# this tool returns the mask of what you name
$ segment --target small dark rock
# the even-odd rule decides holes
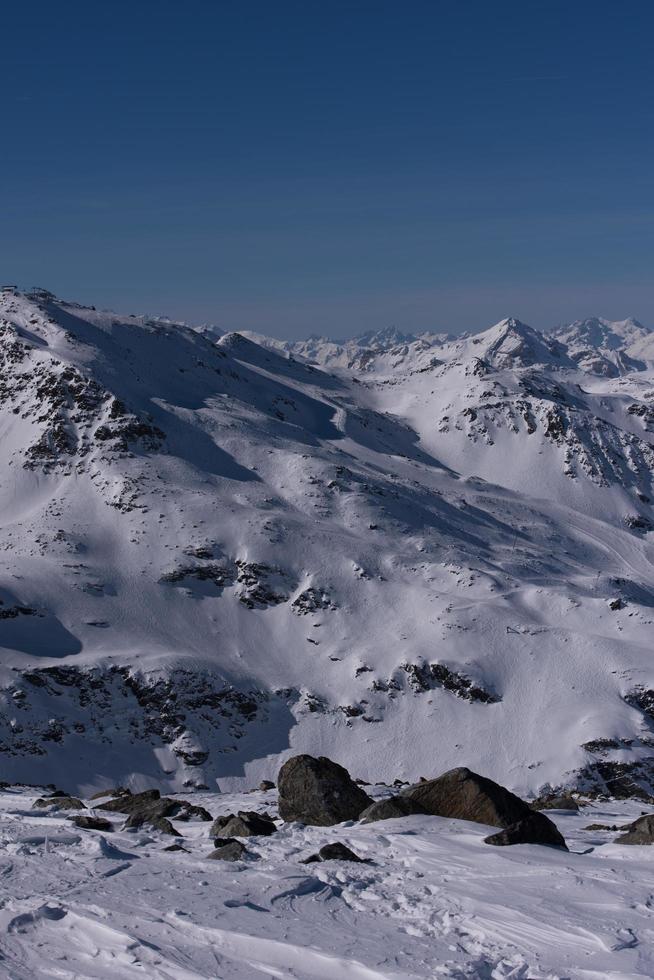
[[[165,817],[148,814],[149,813],[136,811],[129,815],[122,829],[138,829],[147,826],[162,833],[178,837],[182,836],[174,827],[169,819]]]
[[[232,814],[217,818],[211,829],[211,835],[217,838],[227,838],[261,836],[268,836],[276,832],[276,826],[271,818],[253,811],[238,811],[237,815]]]
[[[153,789],[135,794],[122,794],[106,803],[99,805],[98,809],[114,812],[129,813],[146,805],[160,800],[160,790]]]
[[[262,780],[259,786],[259,791],[266,792],[275,789],[275,783],[269,780]]]
[[[322,846],[317,854],[311,855],[299,863],[307,864],[333,860],[337,860],[361,863],[369,863],[358,856],[345,845],[339,842],[335,842]]]
[[[175,843],[162,848],[166,852],[174,852],[181,851],[189,854],[188,848],[187,850],[182,844]]]
[[[233,838],[224,840],[213,852],[208,855],[208,858],[212,860],[238,861],[249,855],[249,852],[243,843]]]
[[[77,827],[81,829],[94,830],[105,832],[111,832],[113,829],[113,825],[109,820],[102,818],[84,815],[79,815],[71,818],[71,822]]]
[[[193,820],[197,820],[207,822],[213,819],[211,814],[202,806],[191,804],[186,801],[170,801],[178,807],[177,811],[171,811],[177,820],[187,822]]]
[[[535,800],[530,804],[532,809],[537,811],[554,809],[555,810],[564,810],[578,812],[580,808],[576,799],[569,794],[556,795],[541,797]]]
[[[113,788],[98,791],[89,797],[90,800],[94,800],[109,797],[115,797],[127,795],[131,795],[131,791],[123,787],[117,787]]]
[[[83,802],[76,798],[64,796],[56,796],[45,798],[39,798],[33,803],[33,808],[47,808],[51,807],[60,810],[82,810],[86,808]]]

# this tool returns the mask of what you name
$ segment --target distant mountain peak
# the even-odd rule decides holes
[[[524,367],[540,364],[568,366],[573,366],[567,356],[564,346],[556,341],[547,340],[540,331],[536,330],[515,317],[506,317],[485,331],[472,337],[468,343],[473,349],[474,356],[482,358],[495,368]]]
[[[385,349],[391,347],[415,342],[417,338],[412,334],[403,332],[394,326],[390,326],[376,331],[372,330],[363,333],[353,338],[355,343],[362,347]]]

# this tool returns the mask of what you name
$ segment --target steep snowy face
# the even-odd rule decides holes
[[[101,772],[113,781],[174,786],[236,783],[275,776],[280,760],[292,752],[326,753],[368,778],[414,778],[465,763],[522,791],[582,778],[597,786],[620,763],[633,779],[647,777],[648,721],[654,701],[650,648],[654,585],[651,538],[653,387],[648,371],[609,380],[586,375],[557,347],[517,321],[504,321],[479,336],[436,344],[420,338],[377,350],[374,371],[322,370],[286,350],[234,333],[213,337],[166,320],[99,312],[40,293],[7,291],[0,298],[0,647],[0,752],[6,777],[91,786]]]

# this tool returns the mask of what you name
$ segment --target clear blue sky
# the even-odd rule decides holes
[[[61,295],[123,310],[156,312],[289,337],[318,332],[341,336],[376,327],[476,329],[511,313],[539,327],[583,315],[635,316],[654,326],[654,6],[653,2],[378,0],[251,0],[143,0],[24,2],[3,5],[0,170],[0,281],[49,287]]]

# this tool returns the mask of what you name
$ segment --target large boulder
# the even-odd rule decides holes
[[[614,843],[618,844],[633,845],[652,845],[654,842],[654,814],[646,814],[630,824],[619,829],[627,830],[627,833],[615,839]]]
[[[484,838],[484,843],[499,846],[505,846],[519,844],[536,844],[556,847],[568,850],[565,840],[553,822],[542,813],[533,811],[529,816],[492,835]]]
[[[314,758],[308,755],[299,755],[288,760],[282,767],[278,775],[279,813],[284,821],[298,821],[309,825],[328,826],[348,820],[355,820],[373,802],[367,795],[350,777],[346,769],[325,757]]]
[[[464,767],[451,770],[436,779],[425,781],[410,787],[402,794],[422,806],[428,814],[476,822],[505,829],[534,813],[527,803],[500,785]]]
[[[227,838],[268,836],[276,832],[276,825],[270,816],[251,811],[238,811],[237,815],[231,814],[217,818],[214,822],[210,831],[211,835],[217,838]]]
[[[403,817],[416,814],[426,814],[426,810],[421,804],[407,796],[393,796],[388,798],[374,802],[360,814],[360,820],[364,823],[368,823],[383,820]]]

